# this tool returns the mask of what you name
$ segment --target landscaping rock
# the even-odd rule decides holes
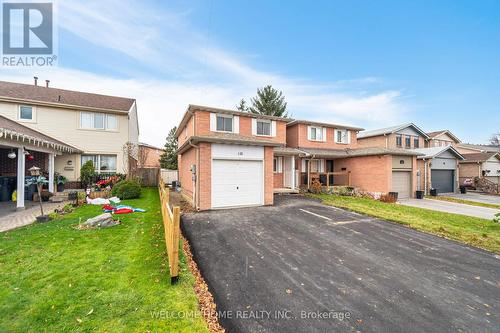
[[[113,220],[112,215],[109,213],[105,213],[89,219],[81,225],[85,228],[104,228],[113,226],[119,224],[119,221],[117,221]]]

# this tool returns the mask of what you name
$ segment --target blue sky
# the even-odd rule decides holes
[[[177,124],[189,103],[233,108],[242,97],[248,98],[254,95],[257,87],[271,84],[284,91],[292,115],[297,118],[358,125],[370,129],[412,121],[427,131],[450,129],[465,142],[486,143],[491,134],[500,130],[500,1],[344,1],[289,2],[275,1],[78,1],[58,1],[59,67],[50,69],[0,69],[0,75],[5,79],[31,83],[33,74],[49,80],[57,87],[132,97],[138,100],[142,141],[162,146],[168,129]]]

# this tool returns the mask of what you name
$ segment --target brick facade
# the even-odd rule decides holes
[[[273,147],[265,147],[264,150],[264,205],[272,205],[274,201],[274,180],[273,165],[274,151]]]
[[[373,156],[357,157],[335,160],[334,165],[334,172],[351,171],[351,186],[358,188],[363,191],[374,192],[379,192],[386,193],[391,191],[392,183],[392,156],[388,155],[383,155],[379,156]]]
[[[0,148],[0,176],[17,177],[17,157],[14,159],[9,159],[7,155],[12,151],[9,149]],[[48,171],[48,154],[40,152],[34,151],[29,151],[34,157],[34,159],[30,161],[31,160],[26,159],[25,164],[25,175],[29,177],[29,171],[28,171],[31,167],[36,166],[40,168],[42,173]],[[14,151],[17,156],[17,149],[14,149]]]
[[[318,142],[320,141],[312,141],[308,139],[308,124],[302,123],[297,123],[286,128],[286,140],[288,148],[289,147],[316,148],[330,149],[334,149],[357,148],[357,132],[353,130],[350,130],[350,144],[346,144],[336,143],[334,138],[335,128],[331,127],[326,127],[326,141]]]

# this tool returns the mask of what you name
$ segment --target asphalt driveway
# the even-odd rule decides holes
[[[206,212],[185,215],[182,219],[183,232],[190,242],[196,260],[216,300],[222,323],[229,332],[330,332],[334,331],[393,332],[451,332],[462,331],[491,332],[500,330],[500,257],[491,253],[410,229],[400,225],[375,219],[327,206],[309,199],[285,196],[276,198],[276,206]]]
[[[458,214],[487,219],[492,220],[495,216],[495,214],[500,212],[500,209],[489,208],[485,207],[473,206],[471,205],[439,200],[431,199],[405,199],[398,201],[400,204],[415,207],[450,213]]]

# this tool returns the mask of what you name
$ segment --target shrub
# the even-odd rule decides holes
[[[90,160],[86,161],[81,168],[80,173],[80,179],[82,183],[83,183],[85,187],[90,186],[96,174],[93,162]]]
[[[112,195],[118,197],[123,200],[124,199],[130,199],[139,198],[141,194],[141,186],[137,181],[129,180],[119,181],[113,188],[112,191]]]
[[[396,201],[396,197],[388,194],[384,194],[382,195],[381,195],[379,200],[382,202],[389,203],[395,203]]]
[[[500,222],[500,213],[496,213],[498,214],[495,214],[495,216],[493,220],[493,222]]]
[[[321,184],[318,180],[314,180],[311,185],[310,190],[312,193],[316,194],[320,194],[322,192],[322,188]]]

